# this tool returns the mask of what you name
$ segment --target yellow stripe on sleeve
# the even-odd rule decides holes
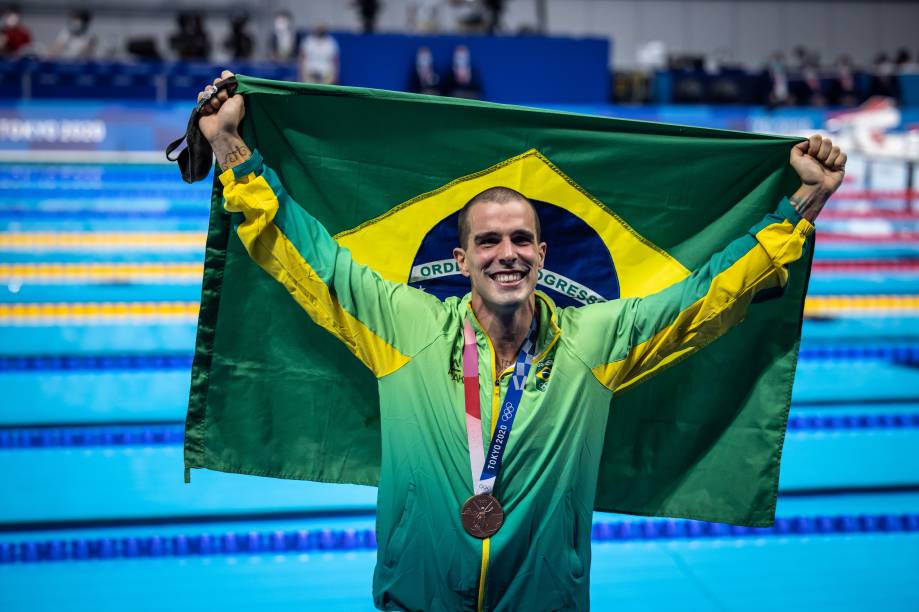
[[[253,173],[236,182],[228,181],[225,192],[228,211],[245,213],[245,220],[238,228],[237,233],[253,260],[286,288],[295,300],[316,323],[337,337],[363,363],[379,378],[396,371],[410,360],[386,342],[350,313],[343,309],[326,284],[290,241],[272,221],[278,210],[279,204],[275,194],[265,179]],[[244,187],[245,193],[236,193]]]
[[[755,234],[758,244],[726,269],[713,277],[706,294],[681,312],[673,322],[647,340],[633,347],[625,358],[593,368],[593,373],[600,382],[615,392],[621,392],[639,383],[712,342],[742,320],[753,297],[758,290],[786,284],[788,276],[786,265],[800,258],[804,243],[813,226],[803,218],[795,227],[788,220],[767,226]]]

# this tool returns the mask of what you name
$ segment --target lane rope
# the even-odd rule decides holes
[[[0,250],[32,252],[38,250],[92,251],[105,250],[130,251],[143,250],[183,250],[202,249],[206,240],[206,232],[190,231],[160,232],[0,232]]]
[[[55,324],[63,322],[77,324],[87,322],[129,322],[159,320],[172,321],[178,320],[193,321],[197,319],[199,303],[188,301],[152,301],[148,302],[68,302],[52,303],[40,302],[0,303],[0,324],[27,325],[42,325]]]
[[[203,534],[163,536],[158,535],[116,538],[82,538],[0,543],[0,564],[30,564],[34,563],[174,557],[299,554],[314,552],[350,552],[375,550],[377,546],[376,532],[371,529],[325,529],[287,531],[252,531],[244,533]],[[593,542],[613,542],[679,540],[730,539],[853,534],[899,534],[919,531],[919,513],[889,514],[836,515],[777,517],[773,527],[759,528],[680,519],[644,519],[597,522],[592,525],[591,538]]]
[[[0,372],[61,371],[164,370],[191,368],[193,353],[171,352],[163,353],[54,354],[0,355]],[[806,346],[799,351],[799,361],[890,361],[899,365],[919,365],[919,344],[893,344],[889,345],[850,345]]]
[[[26,427],[10,426],[0,427],[0,450],[59,448],[109,447],[121,447],[181,445],[184,439],[184,423],[162,423],[158,424],[141,424]],[[872,413],[841,415],[812,415],[792,414],[788,420],[788,430],[800,432],[856,431],[882,429],[886,430],[919,429],[919,412],[913,413]]]
[[[196,320],[200,303],[188,301],[146,302],[24,302],[0,303],[0,325],[44,325],[66,323],[77,324],[95,322],[127,322],[161,320],[173,321],[180,319],[190,322]],[[807,319],[821,319],[841,317],[919,316],[919,295],[815,295],[805,299],[804,314]]]
[[[199,281],[203,274],[203,263],[36,263],[0,264],[0,283],[25,282],[31,284],[46,284],[107,282],[148,281],[156,280],[167,283],[176,283],[190,280]]]

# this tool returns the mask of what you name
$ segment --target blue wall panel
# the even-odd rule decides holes
[[[417,36],[390,34],[368,36],[336,32],[341,54],[341,84],[397,90],[410,90],[417,49],[425,45],[431,49],[438,74],[445,75],[450,68],[454,47],[465,44],[470,50],[473,70],[481,84],[483,98],[491,101],[510,103],[533,103],[544,102],[589,104],[608,102],[610,82],[608,63],[611,43],[605,39],[583,38],[440,36]]]

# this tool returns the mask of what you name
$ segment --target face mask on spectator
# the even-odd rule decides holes
[[[469,68],[470,62],[470,53],[466,50],[460,49],[455,51],[453,61],[454,59],[454,66],[459,69]]]
[[[417,54],[416,61],[416,65],[420,68],[429,68],[432,64],[432,54],[428,51],[422,51]]]

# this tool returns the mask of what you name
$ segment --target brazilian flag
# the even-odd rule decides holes
[[[562,307],[654,293],[683,278],[772,210],[799,182],[788,161],[793,139],[625,120],[366,89],[294,84],[237,76],[247,110],[241,134],[250,147],[258,149],[295,201],[310,211],[356,259],[390,280],[408,283],[440,297],[467,294],[469,286],[452,261],[458,209],[475,194],[497,184],[517,189],[535,203],[550,250],[537,286]],[[186,467],[316,481],[376,485],[379,477],[380,428],[376,379],[336,338],[313,323],[282,287],[249,258],[222,206],[220,185],[215,181],[207,243],[203,289],[185,442]],[[758,526],[772,525],[812,250],[808,247],[802,260],[793,265],[783,293],[767,296],[749,310],[747,320],[705,349],[663,371],[648,382],[620,391],[611,406],[596,499],[597,510],[700,519]]]

